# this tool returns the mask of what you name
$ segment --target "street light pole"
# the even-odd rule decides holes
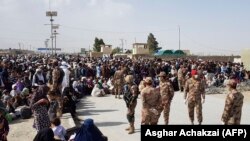
[[[51,27],[51,43],[52,47],[51,45],[52,54],[53,56],[53,23],[54,19],[53,21],[53,16],[57,16],[57,12],[55,11],[47,11],[46,14],[47,17],[50,17]]]
[[[53,17],[51,13],[51,19],[50,18],[51,24],[51,43],[52,47],[51,45],[52,49],[52,56],[53,54],[53,27],[52,29],[53,25],[53,18],[52,17]]]
[[[46,39],[45,42],[46,52],[48,55],[48,45],[49,39]]]
[[[56,37],[58,33],[57,33],[55,29],[54,33],[55,37],[55,56],[56,54]]]

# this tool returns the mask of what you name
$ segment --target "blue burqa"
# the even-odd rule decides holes
[[[79,130],[76,134],[76,136],[74,140],[75,141],[105,141],[105,140],[102,133],[101,132],[95,125],[92,119],[86,119]]]

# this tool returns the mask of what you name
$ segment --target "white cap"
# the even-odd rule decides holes
[[[64,60],[63,62],[61,62],[62,67],[63,66],[67,66],[67,64]]]

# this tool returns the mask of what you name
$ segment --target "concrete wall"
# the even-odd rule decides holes
[[[228,61],[233,62],[234,60],[234,58],[240,58],[240,56],[187,56],[183,55],[185,56],[179,56],[173,55],[158,57],[160,56],[155,57],[157,56],[147,55],[133,55],[133,58],[139,58],[139,57],[152,59],[156,57],[157,58],[161,58],[165,60],[171,60],[181,58],[196,60],[201,59],[204,61],[208,61],[210,60],[215,61],[226,62],[230,62]]]
[[[101,48],[101,52],[104,54],[111,54],[112,52],[112,46],[110,45],[102,45]]]
[[[102,57],[103,55],[103,53],[101,52],[90,52],[90,57]]]
[[[133,54],[149,54],[149,49],[146,44],[142,44],[136,43],[138,44],[133,44],[133,51],[132,49]]]

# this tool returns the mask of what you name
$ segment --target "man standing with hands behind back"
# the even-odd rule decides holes
[[[161,96],[161,100],[163,108],[163,114],[165,125],[168,125],[169,121],[169,117],[171,101],[172,101],[174,94],[174,89],[171,83],[170,82],[168,77],[166,73],[164,72],[160,72],[160,74],[158,76],[160,80],[160,85],[159,87]]]
[[[231,79],[227,85],[228,89],[229,89],[229,93],[226,98],[225,105],[221,120],[222,120],[222,123],[226,125],[239,125],[241,120],[241,116],[243,103],[244,98],[243,94],[237,91],[236,86],[237,88],[237,83],[236,81],[232,79],[232,81]]]
[[[196,107],[196,111],[198,123],[200,126],[203,120],[202,113],[202,103],[206,102],[205,101],[205,87],[198,75],[197,70],[192,70],[191,75],[193,76],[189,79],[188,79],[185,85],[184,101],[186,105],[187,102],[188,107],[188,111],[190,120],[192,125],[194,124],[194,110]]]

